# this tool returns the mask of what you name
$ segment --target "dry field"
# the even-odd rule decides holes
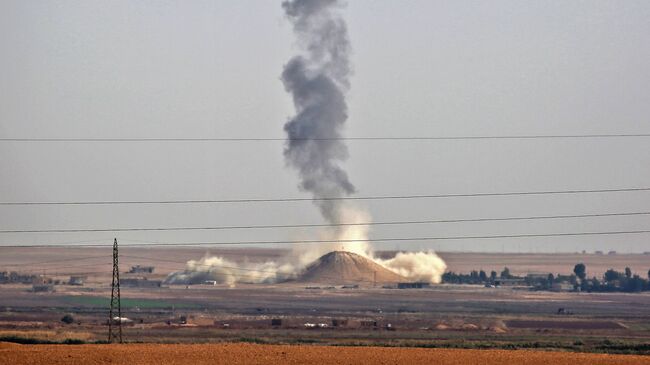
[[[122,288],[122,315],[132,320],[124,328],[125,339],[130,342],[161,343],[225,343],[240,342],[273,345],[294,344],[372,346],[394,346],[396,353],[407,347],[448,347],[508,349],[558,349],[577,352],[650,353],[650,294],[542,292],[508,287],[499,288],[465,285],[435,285],[430,288],[401,290],[372,287],[349,289],[324,287],[315,289],[296,282],[273,285],[252,284],[222,285],[176,285],[157,288]],[[33,292],[28,284],[0,284],[0,340],[19,342],[16,338],[58,342],[68,339],[92,343],[106,338],[111,266],[110,248],[90,248],[4,248],[0,250],[0,270],[16,270],[66,279],[73,273],[86,273],[88,278],[83,286],[57,285],[54,292]],[[448,261],[450,270],[463,273],[476,268],[499,269],[507,264],[514,272],[571,271],[575,262],[584,261],[590,274],[605,267],[643,269],[650,265],[647,255],[573,255],[467,254],[443,254]],[[122,272],[136,264],[157,266],[150,279],[163,279],[169,272],[183,268],[185,260],[200,258],[207,250],[199,248],[157,248],[125,247],[120,249]],[[283,250],[249,249],[221,249],[211,252],[239,262],[246,257],[252,261],[273,260],[285,254]],[[66,314],[73,314],[74,324],[63,324],[60,319]],[[326,324],[327,328],[307,328],[306,323]],[[574,314],[558,315],[558,308],[564,308]]]
[[[137,365],[153,364],[157,365],[172,364],[302,364],[394,364],[398,363],[407,364],[530,364],[578,365],[583,364],[595,365],[603,364],[650,364],[650,356],[592,354],[512,350],[477,350],[359,347],[337,347],[239,344],[181,345],[142,344],[122,345],[20,345],[0,343],[0,364],[13,364],[17,365],[30,364],[114,364]]]
[[[450,271],[467,273],[473,270],[482,269],[489,273],[492,269],[499,272],[506,266],[516,275],[525,275],[529,273],[550,273],[571,274],[575,264],[581,262],[585,264],[589,275],[600,277],[609,269],[615,269],[622,272],[625,267],[629,267],[641,276],[645,278],[650,267],[650,255],[638,254],[630,254],[602,255],[575,253],[444,253],[439,254],[446,262]]]
[[[522,275],[529,273],[553,273],[570,274],[575,264],[579,262],[585,263],[589,275],[601,276],[607,269],[613,268],[622,272],[625,267],[630,267],[644,278],[650,266],[650,255],[633,254],[602,255],[575,253],[466,253],[441,252],[440,255],[446,262],[450,271],[467,273],[472,270],[500,271],[507,265],[513,274]],[[0,249],[0,270],[12,270],[29,271],[39,274],[45,273],[50,275],[56,273],[66,274],[81,273],[92,271],[95,276],[98,271],[105,272],[104,277],[111,275],[111,247],[102,247],[64,248],[60,247],[40,248],[36,249],[13,247]],[[261,248],[219,248],[209,249],[197,247],[125,247],[120,247],[121,258],[120,263],[125,269],[134,264],[152,264],[156,266],[156,277],[161,278],[170,272],[185,268],[183,262],[201,257],[206,254],[219,255],[234,261],[247,260],[254,262],[279,259],[287,254],[288,250]],[[392,257],[396,252],[382,252],[382,256]],[[40,264],[29,265],[35,262]]]

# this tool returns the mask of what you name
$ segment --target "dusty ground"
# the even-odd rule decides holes
[[[579,262],[585,263],[589,276],[600,276],[608,269],[613,268],[621,272],[626,267],[631,267],[633,271],[645,278],[650,267],[650,255],[634,254],[601,255],[576,253],[467,253],[442,252],[438,254],[445,260],[450,271],[467,273],[472,270],[483,269],[489,273],[492,269],[499,272],[507,265],[513,274],[522,275],[529,273],[552,273],[570,274],[575,264]],[[0,252],[0,270],[28,272],[51,275],[59,273],[63,275],[89,273],[93,276],[110,277],[112,266],[111,247],[64,248],[60,247],[38,248],[1,247]],[[200,258],[207,253],[222,256],[233,261],[240,261],[245,258],[252,262],[271,260],[277,260],[285,256],[289,251],[281,249],[253,248],[240,249],[236,248],[170,247],[120,247],[120,262],[124,270],[135,264],[156,265],[156,272],[153,278],[164,278],[169,272],[183,269],[186,261]],[[395,252],[385,252],[381,254],[390,257],[394,256]]]
[[[559,365],[566,364],[574,365],[585,364],[593,365],[604,364],[650,364],[650,357],[646,356],[614,355],[532,351],[432,349],[412,348],[295,346],[281,345],[224,344],[214,345],[162,345],[158,344],[108,345],[17,345],[0,343],[0,363],[20,365],[25,364],[121,364],[136,365],[153,364],[157,365],[168,364],[334,364],[435,364],[551,364]]]
[[[217,343],[242,341],[269,344],[363,345],[439,347],[456,346],[467,348],[530,348],[561,349],[580,352],[650,353],[650,294],[541,292],[515,288],[486,288],[482,286],[435,285],[428,289],[387,289],[380,287],[307,289],[304,283],[288,283],[275,285],[252,284],[176,286],[157,288],[122,288],[122,316],[132,320],[124,329],[126,340],[153,343]],[[55,292],[35,293],[29,284],[0,284],[0,337],[16,337],[55,341],[73,339],[91,342],[106,339],[111,272],[110,248],[0,248],[0,270],[29,271],[66,280],[72,273],[85,273],[89,276],[84,286],[57,285]],[[575,262],[584,261],[590,274],[605,267],[622,268],[629,265],[636,271],[647,271],[649,255],[583,255],[467,254],[444,254],[451,270],[466,272],[470,269],[510,266],[514,272],[528,268],[529,272],[550,271],[570,272]],[[123,276],[131,265],[156,265],[156,270],[150,279],[162,279],[171,271],[183,268],[186,260],[201,257],[207,250],[199,248],[154,248],[126,247],[120,249]],[[281,250],[259,249],[215,249],[212,253],[223,255],[234,261],[275,259],[287,253]],[[60,321],[65,314],[73,314],[76,323],[66,325]],[[328,328],[308,329],[306,323],[326,324]],[[572,315],[557,315],[559,307],[566,309]],[[282,321],[280,325],[273,325],[273,319]],[[347,322],[336,326],[333,320]]]
[[[623,271],[625,267],[630,267],[632,271],[643,277],[647,276],[648,269],[650,269],[650,255],[645,254],[633,254],[599,255],[587,253],[466,253],[448,253],[444,252],[439,255],[444,259],[450,271],[467,273],[472,270],[482,269],[489,273],[492,269],[499,272],[506,266],[516,275],[525,275],[529,273],[551,273],[571,274],[575,264],[581,262],[586,265],[589,276],[602,276],[608,269],[612,268],[618,271]]]

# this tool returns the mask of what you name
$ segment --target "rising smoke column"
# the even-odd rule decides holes
[[[298,171],[301,179],[300,188],[311,193],[315,199],[336,198],[332,200],[315,200],[323,216],[331,224],[370,222],[370,215],[364,210],[342,200],[335,200],[354,193],[355,189],[344,170],[338,164],[348,158],[347,147],[341,139],[341,131],[348,116],[345,95],[349,88],[350,64],[349,58],[350,48],[346,25],[338,11],[341,4],[336,0],[290,0],[282,4],[287,16],[292,23],[301,52],[287,63],[281,76],[286,90],[292,94],[296,115],[284,125],[288,140],[284,153],[287,163]],[[345,245],[345,249],[373,259],[393,271],[413,280],[440,282],[440,277],[446,268],[445,262],[433,252],[399,253],[394,259],[382,260],[374,257],[371,246],[367,242],[368,226],[357,225],[353,226],[339,226],[327,235],[334,241],[359,240]],[[313,260],[322,254],[341,247],[335,244],[325,244],[302,253],[298,267]]]
[[[300,53],[288,61],[283,70],[281,78],[285,88],[292,95],[296,113],[283,127],[288,136],[284,154],[287,164],[298,171],[300,178],[299,189],[311,193],[324,218],[333,225],[332,229],[321,232],[318,240],[332,240],[330,244],[307,245],[306,249],[298,247],[293,254],[277,262],[270,261],[251,264],[238,264],[217,256],[208,256],[188,262],[185,270],[171,273],[165,281],[171,284],[196,284],[211,280],[232,285],[239,282],[262,283],[280,282],[298,277],[303,269],[323,254],[342,249],[362,255],[411,280],[438,282],[447,265],[433,251],[423,252],[398,253],[394,258],[386,260],[374,257],[371,247],[368,243],[368,226],[362,224],[371,222],[370,214],[364,209],[344,200],[336,200],[354,194],[355,188],[339,164],[348,158],[348,152],[345,143],[341,140],[343,127],[348,117],[348,110],[345,95],[349,89],[350,63],[349,59],[350,47],[346,25],[339,12],[340,4],[337,0],[293,0],[284,2],[282,6],[288,18],[292,23],[298,42]],[[350,225],[336,225],[342,223],[353,223]],[[340,241],[351,241],[340,245]]]
[[[349,180],[346,172],[338,164],[348,157],[347,147],[341,139],[341,131],[348,116],[345,94],[349,88],[350,63],[349,58],[350,47],[345,23],[338,12],[339,3],[335,0],[294,0],[284,2],[282,5],[288,18],[292,22],[301,52],[286,64],[282,73],[282,80],[286,90],[292,94],[296,115],[285,124],[284,129],[287,134],[287,143],[284,153],[287,164],[298,171],[301,181],[299,186],[301,190],[310,192],[315,199],[330,198],[340,198],[355,192],[355,188]],[[341,213],[342,205],[340,200],[321,200],[316,202],[326,220],[331,223],[341,223]]]

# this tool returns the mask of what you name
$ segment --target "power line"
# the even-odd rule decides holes
[[[76,272],[64,271],[67,269],[92,266],[97,264],[88,263],[90,264],[84,264],[62,267],[27,270],[21,270],[21,272],[31,273],[36,272],[42,272],[49,271],[48,276],[59,276],[63,274],[82,275],[89,275],[106,274],[106,271]],[[194,266],[211,268],[216,269],[222,269],[238,271],[253,272],[257,273],[278,275],[278,271],[273,271],[233,266],[209,264],[193,263]],[[187,261],[181,261],[158,258],[147,257],[131,255],[120,255],[120,257],[125,258],[177,264],[187,265]],[[252,280],[259,280],[259,277],[251,274],[244,274],[229,272],[226,275],[242,278],[248,278]],[[350,279],[351,282],[374,282],[374,280],[367,280],[359,278],[355,279]],[[37,262],[33,263],[23,263],[24,266],[38,264],[44,262]],[[338,277],[325,275],[323,278],[338,279]],[[77,258],[77,260],[89,259],[95,257],[87,257],[85,258]],[[64,261],[66,260],[53,260],[52,262],[57,262]],[[223,253],[219,253],[219,256],[223,256]],[[99,257],[105,258],[103,255]]]
[[[217,269],[223,269],[239,271],[262,273],[263,274],[271,274],[278,275],[278,271],[265,270],[249,268],[245,268],[233,266],[222,265],[204,264],[194,262],[193,266],[205,267]],[[129,256],[122,255],[122,257],[126,257],[134,259],[150,260],[156,262],[164,262],[180,264],[187,265],[187,262],[176,261],[174,260],[162,259],[127,255]],[[242,274],[229,272],[227,275],[243,278],[247,277],[254,279],[259,279],[259,277],[254,275],[248,274]],[[348,281],[357,282],[376,282],[373,280],[368,280],[360,278],[355,279],[351,279]],[[321,275],[322,278],[329,279],[341,279],[335,276]]]
[[[52,247],[64,247],[73,244],[83,244],[81,245],[82,247],[84,243],[94,243],[100,241],[105,241],[111,238],[102,237],[101,238],[97,238],[89,240],[85,240],[65,241],[60,241],[48,243]],[[26,247],[30,247],[28,246],[13,245],[11,246],[0,246],[0,248],[5,247],[15,248]]]
[[[22,262],[18,264],[0,264],[0,268],[13,267],[26,267],[36,265],[40,265],[73,261],[83,261],[97,259],[106,259],[107,255],[102,255],[100,256],[88,256],[54,260],[29,262]],[[112,262],[108,261],[107,262],[91,263],[87,264],[71,265],[60,266],[41,268],[42,269],[19,270],[22,272],[27,271],[36,272],[40,272],[44,270],[48,271],[82,267],[97,265],[109,264]],[[220,256],[232,255],[233,256],[247,256],[246,254],[240,253],[219,253]],[[31,246],[0,246],[0,248],[7,247],[33,247]],[[134,256],[119,255],[122,257],[134,257]],[[122,241],[135,242],[141,242],[137,241],[124,240]],[[60,246],[53,246],[56,247],[60,247],[64,245],[58,244]],[[91,241],[83,241],[87,243]],[[152,258],[145,258],[153,260]],[[138,258],[142,258],[144,257],[135,257]],[[106,273],[104,270],[102,273]]]
[[[97,264],[88,263],[90,264],[84,264],[62,267],[49,268],[41,269],[21,270],[20,273],[39,273],[48,271],[47,275],[52,276],[67,274],[78,275],[107,274],[107,271],[76,272],[65,271],[66,269],[92,266]],[[238,271],[272,274],[278,274],[278,272],[274,271],[223,265],[194,263],[193,266],[206,267],[217,269],[224,269]],[[131,255],[123,255],[119,254],[120,258],[136,259],[141,260],[146,260],[156,262],[170,263],[187,265],[187,261],[182,261]],[[250,275],[229,272],[228,275],[244,278],[259,279],[259,277],[254,275]],[[350,281],[361,282],[370,282],[372,281],[361,279],[354,279]],[[26,266],[40,263],[22,263]],[[323,278],[335,278],[337,277],[325,276]],[[79,261],[87,258],[78,258]],[[222,256],[221,252],[218,256]],[[49,261],[53,263],[57,261]],[[106,265],[111,264],[107,262]]]
[[[192,266],[209,267],[220,268],[236,270],[257,272],[264,273],[276,273],[276,271],[262,270],[257,269],[245,268],[231,266],[204,264],[194,262]],[[162,262],[180,264],[187,265],[187,261],[184,262],[175,260],[163,259],[139,256],[127,255],[123,255],[120,257],[124,257],[133,259],[148,260],[156,262]]]
[[[632,230],[628,231],[610,231],[588,232],[570,232],[554,233],[532,234],[489,235],[451,236],[402,237],[367,239],[322,240],[312,240],[290,241],[285,240],[247,241],[226,241],[204,242],[162,242],[138,245],[144,247],[169,246],[195,246],[228,245],[260,245],[283,244],[305,244],[334,243],[338,244],[364,242],[395,242],[416,241],[439,240],[489,239],[504,238],[523,238],[546,237],[580,236],[638,234],[650,233],[650,230]],[[69,245],[61,247],[109,247],[109,244],[98,244]],[[1,247],[53,247],[53,245],[6,245]]]
[[[632,134],[616,133],[609,134],[563,134],[531,135],[471,136],[415,136],[393,137],[380,136],[376,137],[343,137],[321,138],[295,138],[291,141],[425,141],[448,140],[505,140],[528,139],[584,139],[607,138],[629,138],[650,137],[650,133],[636,133]],[[178,138],[172,137],[170,138],[0,138],[0,142],[276,142],[278,141],[283,142],[287,141],[287,137],[253,138],[239,138],[235,137],[231,138],[220,137],[210,138]]]
[[[102,262],[100,263],[95,262],[91,263],[72,265],[47,267],[35,269],[20,269],[19,272],[38,273],[43,273],[51,275],[54,273],[71,273],[70,269],[74,269],[90,267],[95,267],[95,268],[99,265],[105,265],[107,266],[111,264],[111,262]],[[26,263],[22,266],[30,266],[33,264]],[[102,271],[102,273],[106,274],[106,271]],[[1,268],[4,265],[0,265]]]
[[[445,223],[478,222],[528,220],[553,219],[589,218],[596,217],[631,216],[644,215],[650,215],[650,212],[623,212],[621,213],[581,214],[571,215],[561,215],[514,217],[480,218],[458,219],[421,220],[350,223],[328,224],[305,224],[263,225],[218,226],[192,227],[161,227],[139,228],[100,228],[78,229],[49,229],[27,230],[0,230],[0,234],[15,233],[70,233],[93,232],[122,232],[145,231],[185,231],[208,230],[223,230],[256,229],[293,228],[339,227],[340,226],[367,226],[390,225],[426,224]]]
[[[389,200],[412,199],[474,197],[517,196],[563,194],[596,193],[631,192],[646,191],[650,191],[650,187],[639,187],[637,188],[588,189],[567,190],[529,191],[507,192],[477,193],[435,194],[398,195],[376,196],[331,197],[311,198],[256,198],[222,199],[186,200],[162,200],[156,201],[152,200],[94,201],[74,201],[42,202],[0,202],[0,206],[35,205],[115,205],[138,204],[196,204],[219,203],[269,203],[282,202],[325,201],[356,200]]]
[[[64,262],[72,261],[87,260],[87,259],[104,258],[105,260],[106,256],[104,255],[100,256],[93,256],[79,257],[63,259],[46,261],[34,262],[23,263],[17,264],[1,264],[0,266],[3,267],[14,267],[18,266],[37,265]]]
[[[32,275],[45,275],[46,277],[65,276],[82,276],[97,275],[104,274],[108,275],[106,271],[89,271],[75,272],[62,270],[58,270],[50,272],[46,272],[35,270],[29,271],[22,271],[22,270],[18,272]],[[49,271],[48,269],[44,271]]]

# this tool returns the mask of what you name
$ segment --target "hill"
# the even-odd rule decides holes
[[[382,284],[386,284],[407,281],[407,279],[397,274],[378,264],[370,259],[354,253],[343,251],[334,251],[322,256],[310,265],[306,267],[305,271],[300,275],[297,281],[313,283],[336,284],[349,284],[372,285],[373,283]]]

